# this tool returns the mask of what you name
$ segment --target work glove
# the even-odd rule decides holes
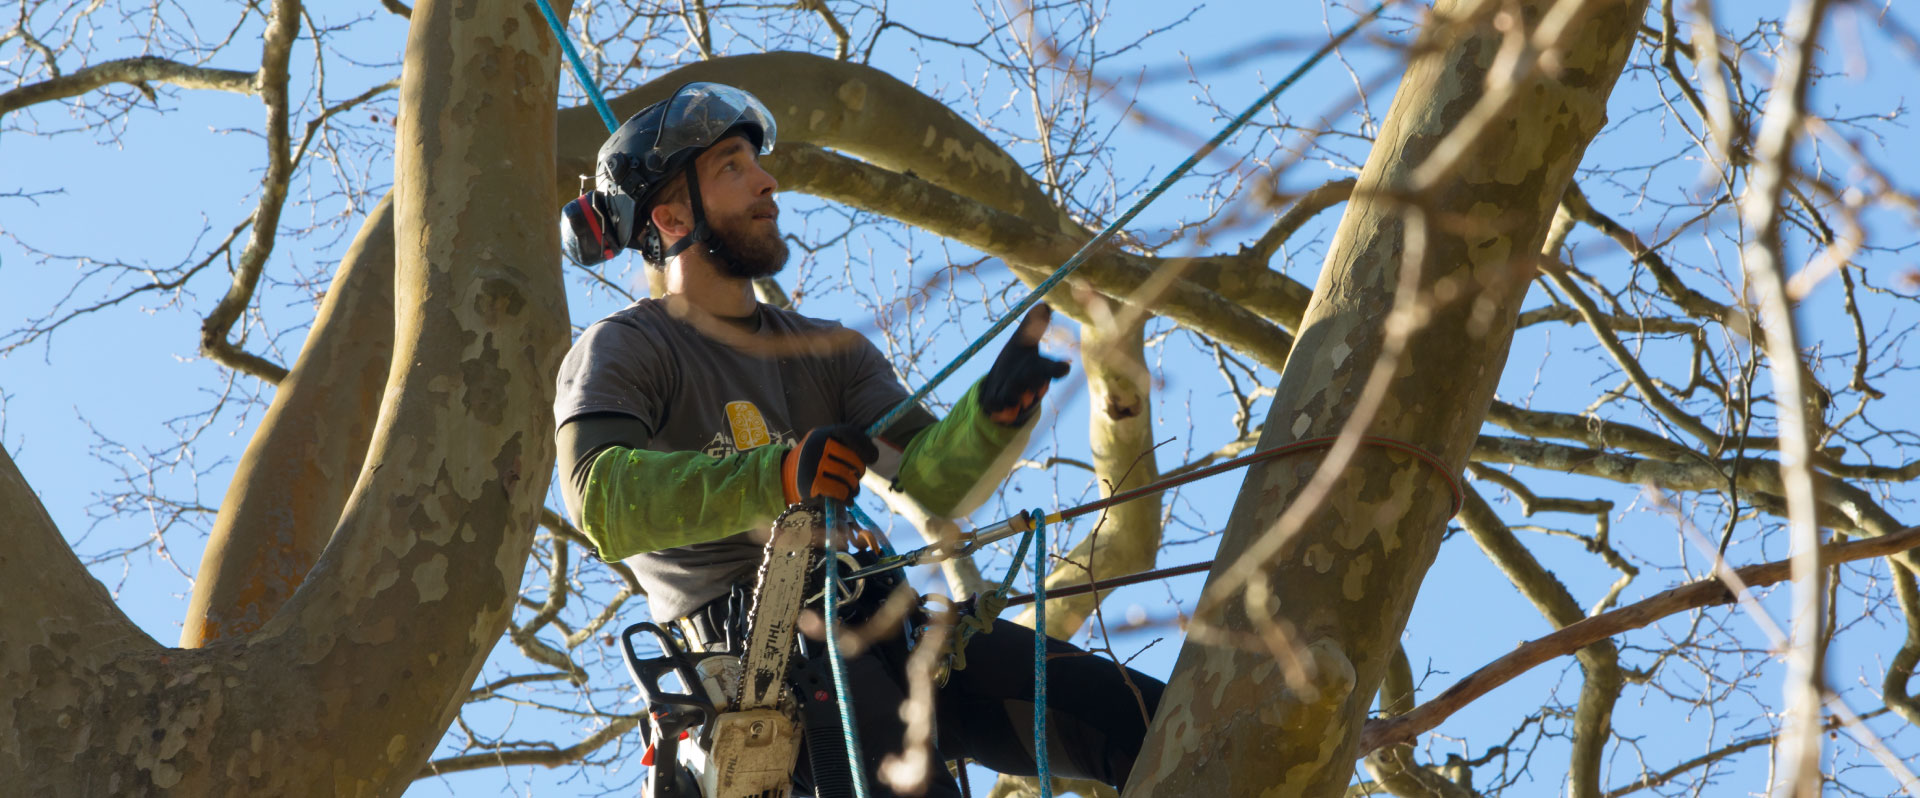
[[[878,448],[863,430],[853,424],[836,424],[813,429],[784,455],[782,464],[783,486],[786,501],[791,505],[823,497],[849,502],[858,492],[860,480],[868,465],[878,458]]]
[[[980,407],[991,420],[1006,426],[1016,426],[1024,422],[1047,392],[1051,382],[1069,374],[1070,364],[1039,354],[1039,343],[1051,320],[1052,310],[1042,302],[1030,310],[981,382],[977,394]]]

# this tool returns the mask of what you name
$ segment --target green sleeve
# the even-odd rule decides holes
[[[1039,414],[1034,413],[1020,426],[1004,426],[988,418],[979,405],[977,382],[954,406],[950,414],[918,433],[905,448],[895,485],[935,517],[957,517],[975,510],[1004,478],[1022,450]]]
[[[782,458],[789,446],[761,446],[746,452],[715,457],[695,452],[664,452],[615,446],[598,453],[592,464],[582,502],[582,529],[607,562],[638,554],[716,540],[771,523],[786,506],[781,477]]]

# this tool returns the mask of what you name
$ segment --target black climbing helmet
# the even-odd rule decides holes
[[[647,261],[659,265],[696,241],[705,241],[709,236],[696,178],[690,167],[696,155],[735,132],[744,133],[762,156],[773,151],[777,129],[772,115],[751,93],[717,83],[690,83],[679,88],[667,99],[644,108],[621,125],[599,149],[594,188],[564,207],[561,222],[563,249],[573,261],[586,266],[606,260],[625,248],[638,246]],[[649,204],[662,187],[683,170],[687,175],[695,230],[668,250],[646,216]]]

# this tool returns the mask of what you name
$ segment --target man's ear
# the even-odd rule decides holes
[[[655,204],[650,212],[650,218],[664,241],[670,242],[688,235],[692,228],[689,210],[682,202],[661,202]]]

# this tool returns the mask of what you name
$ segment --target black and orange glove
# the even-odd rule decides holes
[[[787,504],[798,504],[820,496],[848,502],[858,493],[860,480],[868,465],[878,458],[878,448],[864,431],[852,424],[837,424],[813,429],[784,455],[782,463],[783,487]]]
[[[981,408],[989,418],[1002,425],[1015,426],[1024,422],[1047,392],[1051,382],[1065,376],[1070,370],[1069,363],[1044,357],[1039,352],[1039,343],[1051,320],[1051,308],[1044,303],[1033,306],[979,385],[978,398]]]

